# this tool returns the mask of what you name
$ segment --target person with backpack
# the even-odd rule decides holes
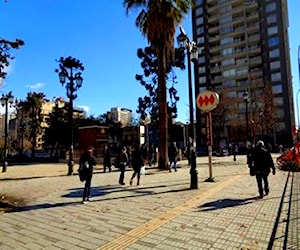
[[[85,204],[89,203],[90,194],[91,186],[91,181],[93,173],[93,168],[96,164],[96,160],[93,153],[94,151],[94,149],[91,145],[81,156],[79,162],[79,174],[81,175],[80,178],[81,180],[85,181],[84,191],[83,192],[82,203]]]
[[[124,146],[123,146],[120,151],[118,156],[117,157],[117,161],[118,167],[120,171],[119,182],[120,185],[125,185],[124,179],[125,175],[125,169],[128,163],[128,156],[126,151],[126,147]]]

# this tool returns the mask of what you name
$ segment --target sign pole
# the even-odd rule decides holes
[[[213,142],[212,137],[212,117],[211,112],[207,112],[206,115],[206,128],[207,138],[208,150],[208,154],[209,172],[209,178],[204,181],[206,182],[214,182],[214,180],[212,172],[212,148]]]
[[[205,112],[206,124],[206,133],[207,139],[208,153],[209,173],[209,178],[206,179],[205,182],[214,182],[214,180],[212,172],[212,147],[213,143],[212,124],[212,116],[211,111],[216,108],[219,102],[219,98],[218,93],[207,90],[206,91],[199,93],[196,99],[197,103],[197,106],[201,111]]]

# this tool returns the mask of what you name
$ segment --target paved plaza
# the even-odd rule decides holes
[[[152,167],[147,169],[147,174],[141,178],[141,186],[128,185],[132,173],[129,168],[125,175],[126,186],[118,185],[119,172],[102,173],[102,165],[96,167],[92,182],[92,201],[88,204],[80,204],[84,185],[79,180],[78,175],[66,176],[67,164],[41,164],[9,166],[6,173],[0,173],[0,194],[12,198],[21,206],[19,210],[0,214],[0,250],[13,249],[128,249],[132,250],[145,249],[159,249],[163,250],[182,249],[300,249],[298,238],[300,231],[298,224],[300,198],[299,200],[300,177],[298,173],[285,172],[277,170],[276,175],[269,175],[270,193],[262,199],[257,199],[258,194],[255,177],[249,175],[245,155],[240,155],[234,163],[232,156],[224,157],[213,157],[213,175],[215,182],[204,182],[209,176],[208,157],[197,157],[198,189],[190,190],[190,180],[189,167],[186,160],[178,162],[179,168],[177,172],[162,171]],[[74,166],[75,173],[78,165]],[[274,159],[279,155],[273,155]]]

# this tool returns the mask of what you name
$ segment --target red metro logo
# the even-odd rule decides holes
[[[209,91],[205,91],[199,93],[196,100],[197,104],[197,107],[202,111],[207,112],[211,111],[216,108],[219,102],[219,95],[215,92]]]

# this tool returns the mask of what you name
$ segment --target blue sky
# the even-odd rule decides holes
[[[69,56],[79,59],[84,65],[85,69],[83,73],[83,86],[78,92],[78,97],[75,101],[75,105],[79,107],[86,107],[89,115],[97,116],[106,112],[112,107],[122,107],[132,109],[135,113],[138,97],[146,95],[145,89],[135,80],[135,74],[141,72],[140,61],[136,55],[137,49],[148,45],[147,40],[143,38],[139,30],[135,25],[135,18],[139,12],[132,11],[127,16],[121,0],[106,1],[100,0],[10,0],[6,3],[0,1],[1,24],[0,29],[0,37],[8,39],[22,38],[26,44],[19,50],[13,52],[15,59],[8,70],[8,76],[0,93],[5,93],[11,90],[16,97],[24,99],[29,91],[43,92],[48,99],[61,96],[66,98],[66,92],[59,82],[57,75],[54,71],[57,66],[56,59]],[[294,89],[295,94],[299,88],[298,59],[298,47],[300,43],[300,23],[297,15],[300,8],[300,1],[294,0],[288,0],[290,25],[289,29],[291,60]],[[189,121],[187,81],[187,70],[177,70],[178,82],[177,87],[180,98],[178,105],[178,120],[185,122]],[[192,37],[190,16],[183,21],[183,27],[191,39]],[[296,96],[294,100],[296,106]]]

